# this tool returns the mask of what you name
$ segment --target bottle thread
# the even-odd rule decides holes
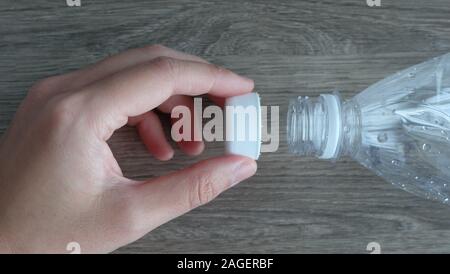
[[[356,106],[351,100],[346,102],[342,103],[338,93],[322,95],[317,97],[299,97],[290,101],[288,111],[287,127],[288,145],[290,152],[296,154],[304,156],[313,156],[324,159],[336,159],[344,155],[352,155],[358,149],[357,145],[360,127],[358,110]]]

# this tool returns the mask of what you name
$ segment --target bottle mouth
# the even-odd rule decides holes
[[[318,97],[313,98],[305,97],[299,97],[290,101],[287,120],[287,133],[289,150],[293,153],[308,156],[315,156],[322,159],[332,159],[337,157],[341,134],[342,123],[341,120],[341,108],[340,99],[337,94],[322,94]]]

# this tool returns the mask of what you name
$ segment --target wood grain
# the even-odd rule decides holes
[[[364,0],[326,1],[287,0],[283,1],[164,1],[82,0],[82,7],[67,7],[64,0],[49,0],[33,1],[17,0],[0,2],[0,133],[6,130],[18,105],[33,82],[50,75],[63,73],[92,63],[101,58],[128,48],[157,43],[198,55],[255,79],[257,88],[265,105],[281,105],[281,143],[278,152],[263,154],[256,176],[222,195],[213,202],[158,228],[136,242],[119,249],[118,253],[234,252],[238,253],[265,252],[290,253],[367,253],[366,247],[369,242],[379,242],[384,253],[423,253],[450,252],[450,207],[418,198],[395,188],[348,158],[331,163],[310,158],[299,158],[287,153],[284,128],[285,112],[288,100],[299,95],[312,95],[339,89],[347,99],[372,83],[396,71],[434,56],[450,51],[450,0],[413,1],[409,0],[382,1],[381,8],[369,8]],[[132,129],[122,129],[109,141],[126,175],[133,178],[146,178],[184,167],[198,160],[181,155],[179,151],[171,163],[156,162],[147,152]],[[222,154],[222,144],[208,144],[208,150],[200,159]]]

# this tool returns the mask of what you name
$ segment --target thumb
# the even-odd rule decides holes
[[[202,161],[188,168],[172,173],[168,175],[150,180],[142,184],[136,185],[132,196],[134,217],[139,219],[137,223],[142,233],[146,233],[164,223],[197,207],[208,203],[224,191],[242,181],[255,174],[257,166],[255,161],[247,157],[231,155],[233,156],[223,156]]]

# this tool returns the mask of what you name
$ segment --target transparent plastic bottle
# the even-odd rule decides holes
[[[289,148],[291,152],[301,155],[317,156],[318,158],[335,160],[344,155],[351,157],[389,182],[407,191],[426,198],[449,204],[450,188],[450,54],[446,54],[399,72],[376,83],[351,99],[343,101],[337,92],[330,94],[322,94],[316,98],[299,97],[290,102],[288,113],[287,131]]]

